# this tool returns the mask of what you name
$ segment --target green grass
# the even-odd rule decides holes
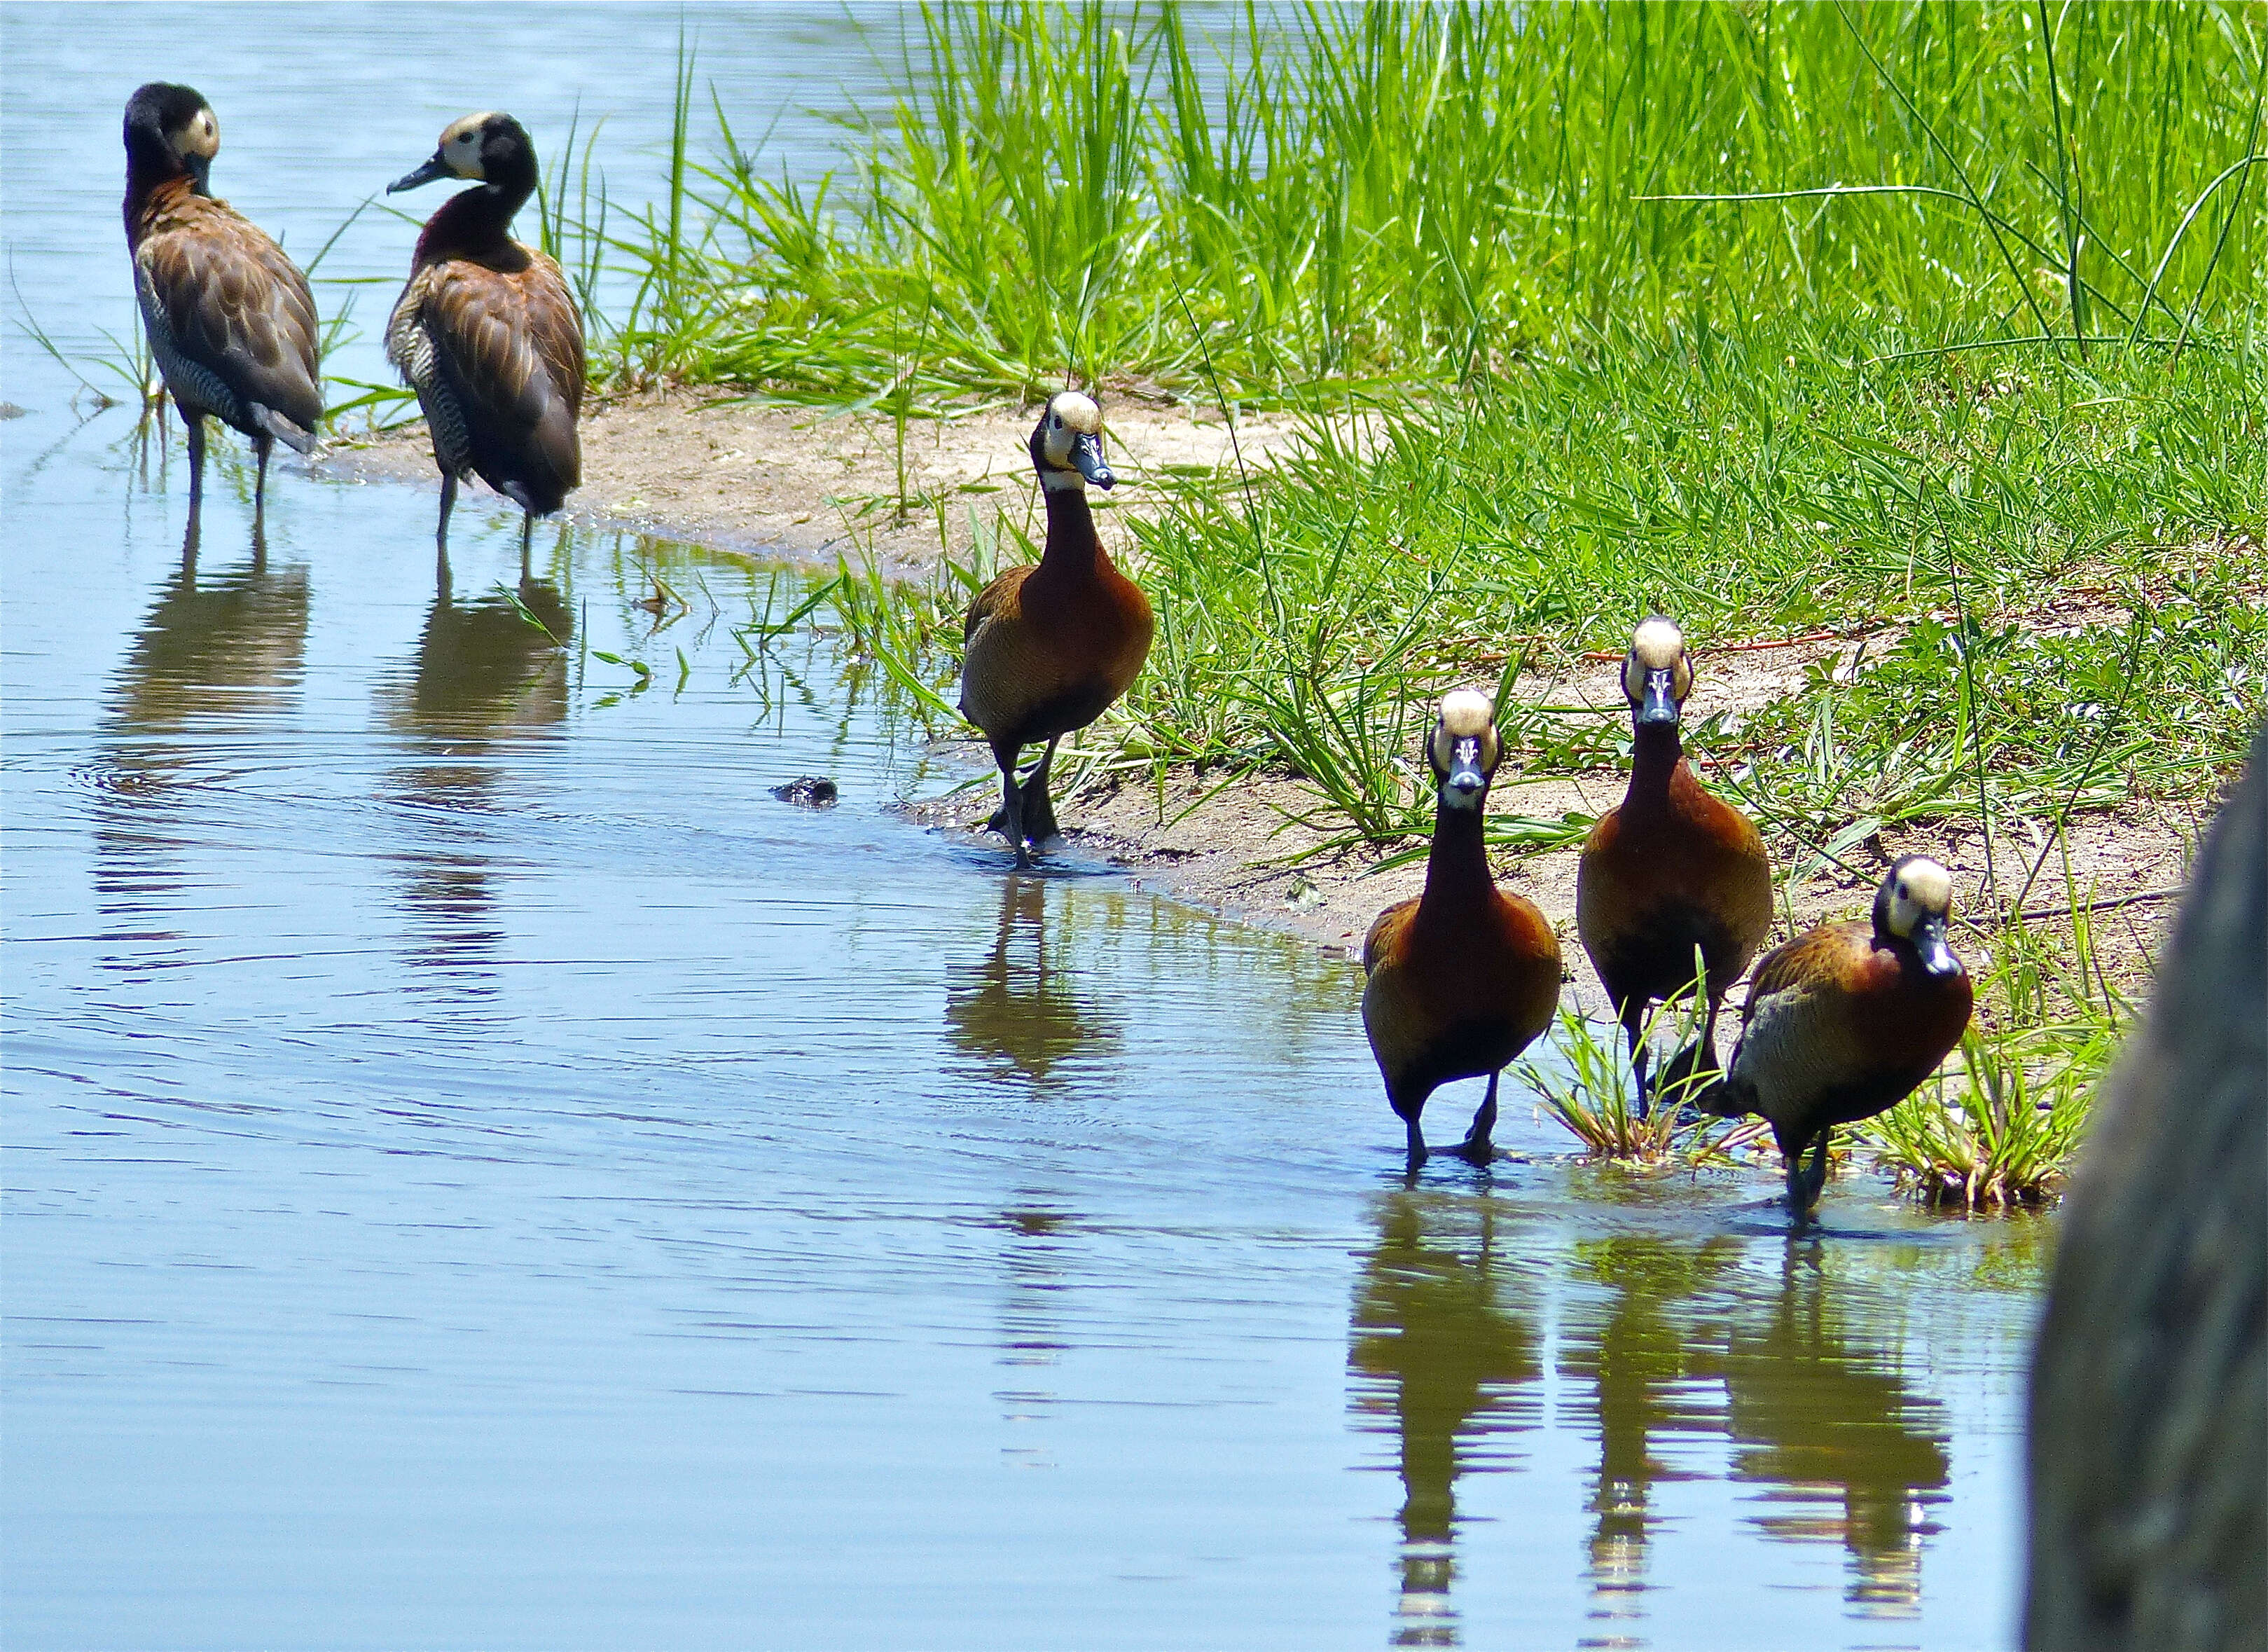
[[[682,119],[667,201],[629,241],[652,273],[652,301],[621,336],[625,365],[795,397],[870,404],[909,385],[933,397],[1034,397],[1076,373],[1169,394],[1326,404],[1348,393],[1495,378],[1525,362],[1569,360],[1598,329],[1663,330],[1821,309],[1871,326],[1885,353],[2046,339],[2053,355],[2081,360],[2220,331],[2252,301],[2268,240],[2248,158],[2258,156],[2263,18],[2243,5],[1911,4],[1299,7],[1247,11],[1207,32],[1177,7],[933,6],[905,22],[894,105],[857,123],[838,170],[815,187],[772,177],[744,115],[712,97],[710,163],[688,165]]]

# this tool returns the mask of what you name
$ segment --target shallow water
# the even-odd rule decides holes
[[[240,464],[215,479],[197,557],[183,563],[184,466],[137,452],[123,409],[79,421],[68,377],[11,336],[5,441],[6,1630],[12,1647],[1973,1646],[2005,1645],[2014,1610],[2021,1361],[2037,1287],[2041,1227],[1922,1220],[1864,1177],[1830,1189],[1824,1235],[1791,1243],[1763,1180],[1634,1180],[1552,1158],[1565,1143],[1513,1106],[1505,1141],[1531,1157],[1485,1177],[1444,1160],[1406,1191],[1344,962],[1148,896],[1088,857],[1017,878],[992,845],[914,830],[890,808],[968,771],[883,713],[821,641],[738,642],[772,574],[700,549],[548,528],[523,586],[513,514],[482,492],[460,509],[449,589],[436,594],[430,490],[277,475],[256,553]],[[419,56],[415,109],[389,100],[372,19],[428,15],[369,7],[289,38],[291,77],[192,39],[162,63],[220,107],[225,193],[293,225],[335,224],[330,174],[413,165],[446,115],[484,102],[472,67],[517,12],[453,13],[465,48]],[[118,11],[106,30],[7,10],[9,253],[43,324],[71,338],[129,325],[115,210],[115,112],[180,11]],[[654,117],[655,94],[606,55],[655,12],[570,11],[513,97]],[[757,102],[839,99],[831,65],[865,61],[828,11],[734,60]],[[293,111],[324,165],[292,174],[265,109]],[[766,788],[806,772],[841,782],[838,808],[796,809]],[[666,624],[639,607],[653,568],[689,603]],[[1447,1093],[1428,1123],[1447,1139],[1475,1097]],[[593,650],[650,661],[646,689]]]

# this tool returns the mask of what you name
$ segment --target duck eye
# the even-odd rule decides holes
[[[1904,882],[1901,881],[1896,887],[1896,892],[1898,898],[1904,901],[1908,901],[1911,899],[1908,887]]]
[[[1064,426],[1064,423],[1060,415],[1050,415],[1050,420],[1051,427],[1060,431]]]

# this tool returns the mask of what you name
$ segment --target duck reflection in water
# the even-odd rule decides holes
[[[1696,1390],[1721,1375],[1723,1342],[1672,1312],[1723,1276],[1740,1253],[1737,1242],[1719,1236],[1697,1244],[1632,1234],[1577,1245],[1576,1274],[1609,1292],[1602,1302],[1570,1304],[1559,1368],[1569,1377],[1591,1379],[1596,1397],[1600,1464],[1590,1507],[1595,1520],[1589,1550],[1594,1619],[1622,1619],[1640,1616],[1638,1597],[1645,1589],[1648,1544],[1660,1521],[1650,1506],[1654,1483],[1691,1478],[1693,1474],[1655,1459],[1656,1437],[1669,1434],[1718,1434],[1722,1413],[1715,1394]]]
[[[1002,1254],[1005,1288],[999,1316],[998,1363],[1003,1386],[994,1393],[1005,1423],[1037,1424],[1052,1417],[1058,1398],[1054,1375],[1070,1345],[1066,1340],[1064,1289],[1079,1219],[1034,1192],[1025,1192],[1016,1206],[1001,1212],[993,1222],[1005,1235]],[[1012,1438],[1003,1455],[1027,1467],[1054,1467],[1043,1436]]]
[[[1535,1334],[1521,1316],[1505,1304],[1496,1245],[1496,1213],[1488,1200],[1402,1191],[1383,1196],[1377,1208],[1380,1238],[1365,1262],[1352,1316],[1350,1359],[1355,1412],[1366,1429],[1396,1432],[1403,1485],[1401,1588],[1391,1644],[1402,1646],[1459,1645],[1459,1623],[1450,1600],[1454,1578],[1455,1483],[1462,1472],[1506,1467],[1506,1453],[1482,1442],[1537,1426],[1539,1364]]]
[[[572,616],[556,586],[526,578],[512,594],[500,590],[470,603],[456,602],[446,585],[432,603],[409,674],[382,691],[388,723],[418,759],[391,771],[394,798],[416,812],[419,835],[400,854],[405,871],[404,898],[416,933],[407,957],[420,977],[483,993],[493,991],[493,959],[504,937],[494,912],[493,860],[480,819],[504,771],[495,759],[497,747],[516,739],[552,734],[565,720],[568,690],[565,643],[572,633]]]
[[[1079,987],[1079,973],[1062,961],[1077,898],[1065,885],[1043,877],[1011,873],[1003,881],[994,942],[983,963],[948,966],[946,1021],[955,1048],[983,1059],[997,1077],[1017,1074],[1033,1081],[1046,1081],[1068,1058],[1107,1063],[1123,1039],[1119,1020]],[[1050,936],[1049,903],[1057,904],[1055,933]]]
[[[1919,1612],[1921,1542],[1937,1530],[1928,1508],[1944,1499],[1948,1473],[1944,1418],[1936,1401],[1908,1392],[1893,1358],[1853,1350],[1896,1346],[1894,1322],[1870,1335],[1850,1336],[1844,1317],[1866,1294],[1823,1272],[1820,1241],[1792,1241],[1785,1250],[1780,1290],[1762,1325],[1735,1323],[1725,1357],[1729,1432],[1738,1446],[1734,1477],[1778,1486],[1770,1500],[1793,1506],[1830,1500],[1841,1504],[1839,1515],[1793,1513],[1760,1516],[1757,1523],[1772,1537],[1796,1541],[1841,1538],[1852,1563],[1846,1598],[1863,1616],[1907,1618]]]
[[[295,711],[300,703],[310,608],[308,570],[302,562],[271,569],[262,537],[256,534],[248,564],[201,579],[193,542],[164,585],[112,682],[104,731],[109,755],[96,811],[94,885],[107,913],[144,918],[179,889],[180,875],[170,868],[180,827],[173,819],[198,770],[242,756],[230,737],[246,738]]]

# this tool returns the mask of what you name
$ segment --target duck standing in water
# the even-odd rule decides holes
[[[1772,913],[1772,879],[1762,838],[1746,816],[1707,793],[1683,757],[1678,725],[1694,675],[1677,626],[1655,616],[1637,627],[1621,675],[1633,719],[1633,764],[1624,802],[1596,821],[1581,849],[1577,885],[1577,931],[1629,1038],[1640,1117],[1650,1106],[1645,1025],[1651,1003],[1675,999],[1693,985],[1697,948],[1705,971],[1706,1017],[1696,1045],[1673,1059],[1668,1075],[1677,1080],[1715,1072],[1714,1026],[1723,999],[1769,933]]]
[[[1014,845],[1019,867],[1030,865],[1030,852],[1059,833],[1047,787],[1052,757],[1061,735],[1087,726],[1132,683],[1146,658],[1155,626],[1151,606],[1138,586],[1119,572],[1102,546],[1085,493],[1088,483],[1108,490],[1116,481],[1101,453],[1101,410],[1089,396],[1068,389],[1049,399],[1028,446],[1044,496],[1048,526],[1042,559],[1003,572],[980,592],[967,614],[960,710],[988,739],[1002,776],[1003,806],[989,822]],[[1041,742],[1046,747],[1036,766],[1020,782],[1016,768],[1024,747]]]
[[[1423,894],[1387,908],[1372,925],[1365,940],[1363,1021],[1394,1110],[1406,1123],[1409,1171],[1414,1175],[1428,1157],[1419,1120],[1431,1092],[1445,1082],[1487,1074],[1487,1091],[1467,1138],[1453,1151],[1476,1165],[1491,1162],[1500,1071],[1549,1028],[1558,1006],[1562,975],[1560,947],[1551,927],[1533,903],[1498,889],[1488,864],[1483,834],[1486,792],[1502,754],[1491,704],[1482,694],[1462,690],[1444,697],[1426,751],[1438,785],[1436,818]]]
[[[534,519],[557,511],[579,481],[578,417],[585,384],[585,343],[578,314],[563,276],[553,258],[510,237],[511,221],[537,186],[537,161],[527,133],[509,114],[481,113],[462,117],[443,131],[434,156],[387,188],[392,195],[446,177],[471,180],[480,186],[454,195],[427,222],[416,246],[411,275],[388,321],[386,353],[416,392],[443,478],[437,539],[443,557],[459,479],[475,474],[526,512],[522,549],[525,575]]]
[[[124,218],[140,308],[156,364],[185,424],[190,460],[190,535],[194,541],[200,511],[208,414],[252,439],[258,462],[254,531],[258,535],[264,517],[264,477],[274,441],[280,439],[303,454],[313,453],[323,409],[318,374],[318,321],[307,278],[268,235],[209,191],[210,166],[218,149],[217,122],[203,97],[186,85],[151,82],[136,91],[126,106],[122,132],[128,160]]]
[[[1725,1117],[1756,1112],[1770,1121],[1785,1160],[1788,1204],[1800,1220],[1815,1205],[1825,1177],[1830,1127],[1881,1114],[1917,1088],[1958,1044],[1971,1015],[1972,985],[1945,940],[1951,897],[1951,875],[1934,859],[1909,855],[1897,860],[1880,884],[1870,922],[1821,926],[1771,951],[1758,967],[1743,1011],[1742,1033],[1727,1074],[1697,1100],[1702,1110]],[[1807,1146],[1814,1149],[1808,1168],[1800,1162]]]

